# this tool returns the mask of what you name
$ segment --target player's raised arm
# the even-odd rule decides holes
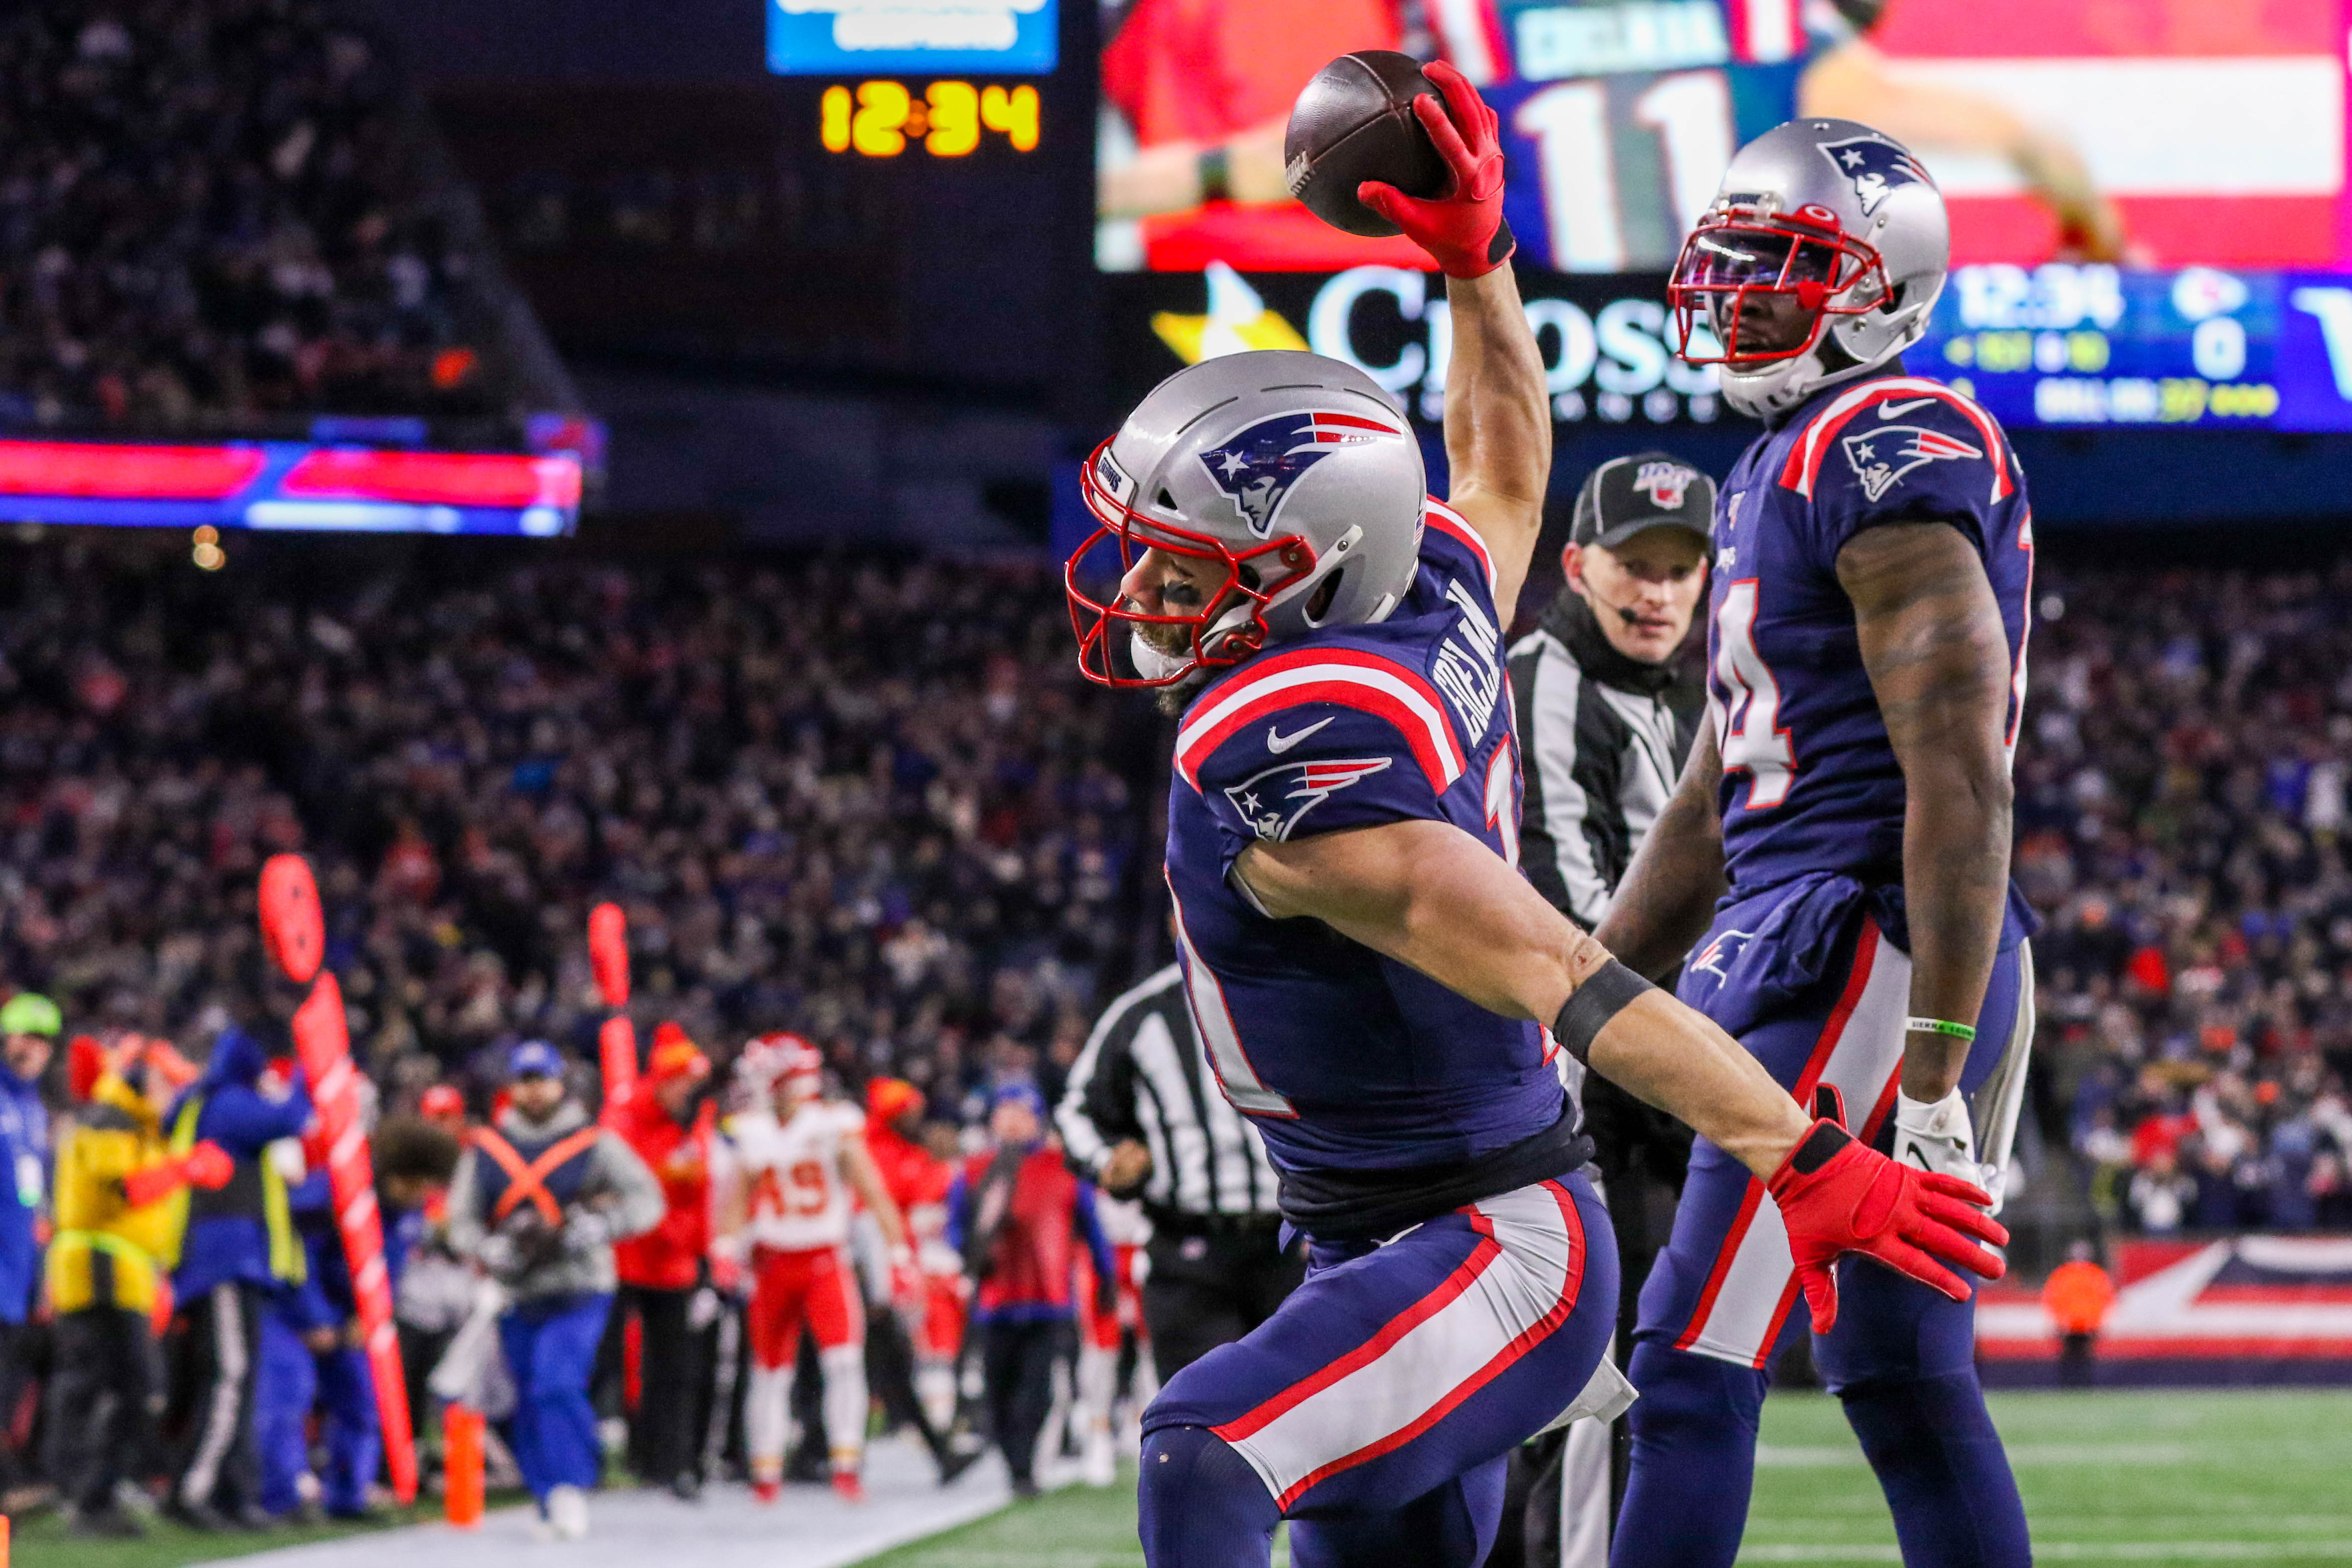
[[[1423,70],[1442,89],[1444,102],[1424,93],[1413,107],[1454,175],[1454,188],[1442,199],[1419,200],[1381,182],[1364,182],[1358,196],[1422,246],[1445,272],[1453,332],[1444,421],[1451,478],[1448,501],[1478,533],[1495,562],[1494,596],[1500,621],[1508,627],[1539,530],[1551,457],[1551,423],[1544,365],[1507,261],[1515,245],[1503,216],[1504,167],[1496,116],[1461,73],[1440,62]]]
[[[1818,1331],[1835,1318],[1832,1258],[1861,1251],[1959,1300],[1968,1288],[1946,1263],[1997,1279],[2004,1267],[1977,1241],[2005,1242],[2008,1233],[1981,1210],[1987,1196],[1961,1180],[1898,1165],[1852,1140],[1833,1121],[1811,1119],[1741,1046],[1705,1016],[1639,979],[1549,905],[1518,873],[1475,838],[1447,823],[1419,819],[1250,847],[1234,871],[1269,916],[1318,918],[1345,936],[1413,967],[1494,1013],[1549,1023],[1561,1045],[1604,1076],[1685,1121],[1767,1181],[1785,1221]]]
[[[1939,522],[1886,524],[1855,534],[1837,554],[1836,574],[1853,605],[1862,657],[1907,790],[1903,846],[1904,886],[1913,964],[1909,1010],[1915,1018],[1974,1024],[1982,1006],[2002,928],[2009,884],[2012,793],[2004,742],[2012,673],[2001,612],[1976,548],[1957,528]],[[1900,1090],[1911,1100],[1929,1105],[1955,1093],[1970,1048],[1968,1037],[1915,1030],[1906,1037]]]

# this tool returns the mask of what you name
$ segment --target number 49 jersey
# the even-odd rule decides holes
[[[1874,525],[1927,520],[1948,522],[1979,552],[2003,619],[2011,683],[2005,733],[2012,755],[2023,702],[2033,542],[2023,474],[1997,421],[1965,395],[1936,381],[1904,374],[1898,362],[1885,373],[1825,388],[1748,449],[1718,492],[1708,631],[1710,710],[1723,760],[1720,804],[1728,874],[1736,899],[1819,871],[1843,872],[1873,886],[1900,888],[1906,790],[1860,650],[1853,607],[1836,577],[1836,558],[1848,541]]]
[[[1415,579],[1402,604],[1380,625],[1327,628],[1255,657],[1223,674],[1188,704],[1177,739],[1167,858],[1188,994],[1208,1057],[1231,1103],[1252,1117],[1277,1166],[1287,1170],[1391,1168],[1464,1161],[1541,1132],[1561,1117],[1564,1091],[1538,1026],[1503,1018],[1310,919],[1269,920],[1228,875],[1249,846],[1410,819],[1453,823],[1516,865],[1519,773],[1487,552],[1457,513],[1429,502]]]
[[[840,1246],[848,1240],[851,1211],[840,1165],[844,1144],[864,1135],[864,1119],[854,1107],[813,1100],[802,1103],[789,1121],[780,1123],[773,1113],[762,1107],[730,1119],[722,1155],[732,1167],[725,1175],[744,1184],[749,1238],[757,1245],[779,1250],[805,1250]]]

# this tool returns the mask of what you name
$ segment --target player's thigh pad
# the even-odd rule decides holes
[[[1559,1415],[1583,1388],[1610,1339],[1618,1284],[1614,1243],[1605,1211],[1580,1174],[1487,1199],[1417,1227],[1381,1247],[1312,1273],[1267,1321],[1242,1340],[1218,1347],[1178,1373],[1144,1416],[1147,1431],[1177,1425],[1209,1427],[1242,1455],[1285,1511],[1296,1516],[1395,1508],[1527,1439]]]
[[[1784,1226],[1761,1182],[1725,1152],[1700,1138],[1696,1144],[1669,1246],[1659,1256],[1641,1295],[1640,1335],[1649,1341],[1743,1365],[1763,1368],[1780,1342],[1803,1321]],[[1856,1136],[1885,1149],[1891,1128],[1909,1009],[1912,962],[1864,917],[1811,1006],[1754,1023],[1739,1035],[1740,1042],[1801,1102],[1810,1105],[1819,1085],[1837,1088]],[[1961,1087],[1970,1091],[2000,1065],[2016,1017],[2021,965],[2014,949],[1998,957]],[[1890,1275],[1895,1285],[1926,1297],[1936,1293]]]

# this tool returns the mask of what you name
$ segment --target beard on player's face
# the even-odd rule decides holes
[[[1162,658],[1177,665],[1197,658],[1198,628],[1189,618],[1201,616],[1226,584],[1226,567],[1207,558],[1181,555],[1155,548],[1149,551],[1121,582],[1121,607],[1136,615],[1185,616],[1187,624],[1139,621],[1131,624],[1139,670],[1149,676],[1148,663]],[[1164,713],[1177,714],[1217,672],[1213,668],[1194,668],[1179,680],[1157,689],[1157,703]]]

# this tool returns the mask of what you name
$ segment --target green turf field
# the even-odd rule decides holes
[[[2042,1563],[2240,1563],[2296,1568],[2352,1564],[2352,1393],[2168,1393],[2071,1395],[2024,1394],[1994,1396],[1994,1415],[2010,1445]],[[1742,1563],[1819,1564],[1900,1562],[1882,1499],[1832,1399],[1791,1394],[1768,1403],[1756,1499]],[[1129,1493],[1072,1489],[872,1562],[868,1568],[1140,1568]]]
[[[362,1523],[329,1521],[262,1532],[232,1531],[215,1535],[201,1534],[165,1521],[153,1521],[146,1537],[135,1540],[96,1540],[71,1535],[61,1514],[51,1512],[16,1524],[10,1568],[181,1568],[184,1565],[220,1561],[413,1522],[426,1522],[440,1518],[439,1502],[436,1500],[377,1521]]]

